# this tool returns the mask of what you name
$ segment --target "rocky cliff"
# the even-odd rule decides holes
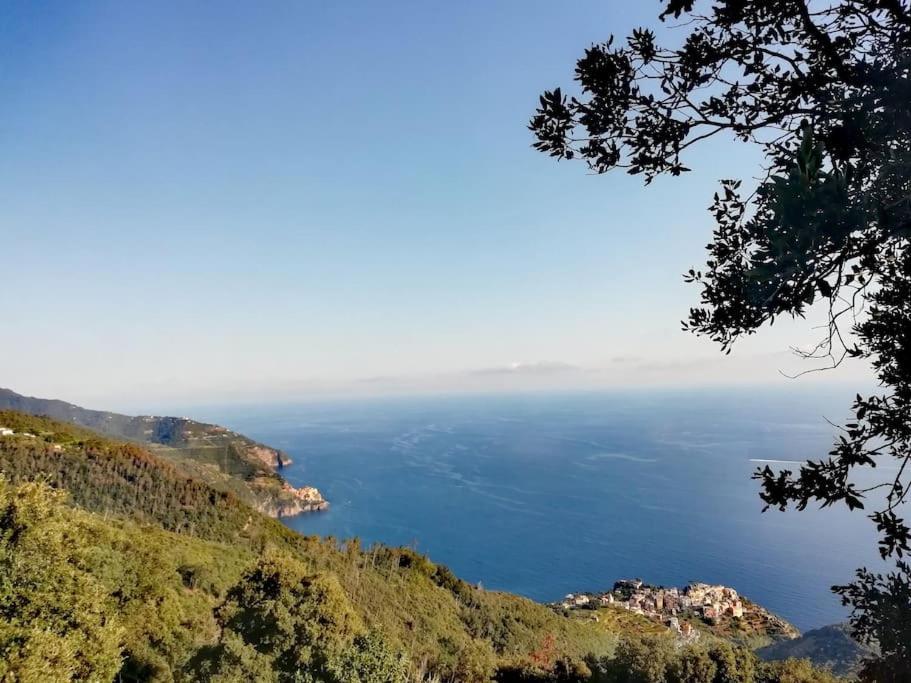
[[[277,494],[270,495],[257,506],[258,510],[263,514],[277,518],[288,517],[307,512],[321,511],[327,509],[329,504],[315,487],[307,486],[296,488],[285,482]]]

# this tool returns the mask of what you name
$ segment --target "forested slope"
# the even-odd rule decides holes
[[[172,464],[134,444],[114,441],[68,424],[6,412],[0,419],[17,432],[0,440],[0,681],[94,680],[99,681],[326,681],[330,682],[499,681],[794,681],[827,680],[804,664],[759,664],[750,652],[719,641],[680,649],[668,638],[650,635],[655,625],[634,618],[608,623],[563,616],[529,600],[472,586],[413,550],[302,537],[232,496],[186,476]],[[727,669],[738,677],[718,678]]]

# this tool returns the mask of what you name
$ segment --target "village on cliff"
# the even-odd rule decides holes
[[[616,581],[611,591],[600,593],[583,593],[569,594],[561,601],[551,606],[560,610],[593,609],[600,607],[618,607],[649,618],[666,626],[684,640],[696,641],[701,633],[684,617],[697,617],[709,624],[717,624],[724,617],[740,619],[751,610],[762,609],[744,601],[733,588],[702,583],[693,583],[683,589],[651,586],[638,579]]]

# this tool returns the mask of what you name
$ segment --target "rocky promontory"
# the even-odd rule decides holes
[[[287,517],[306,512],[326,509],[329,505],[317,489],[311,486],[295,487],[289,484],[279,472],[292,461],[285,453],[223,426],[201,422],[185,417],[142,415],[134,416],[88,409],[63,401],[24,396],[8,389],[0,389],[0,410],[9,409],[36,416],[44,416],[89,429],[108,436],[140,443],[159,456],[169,461],[189,476],[202,481],[218,490],[231,493],[264,514],[274,517]]]
[[[277,518],[289,517],[306,512],[321,511],[327,509],[329,505],[317,488],[311,486],[295,487],[285,481],[279,490],[271,493],[268,497],[257,505],[257,509],[263,514]]]

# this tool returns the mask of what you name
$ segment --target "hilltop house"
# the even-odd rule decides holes
[[[591,601],[587,595],[583,594],[573,594],[571,593],[566,595],[561,605],[565,609],[570,609],[576,607],[583,607],[588,605]]]

